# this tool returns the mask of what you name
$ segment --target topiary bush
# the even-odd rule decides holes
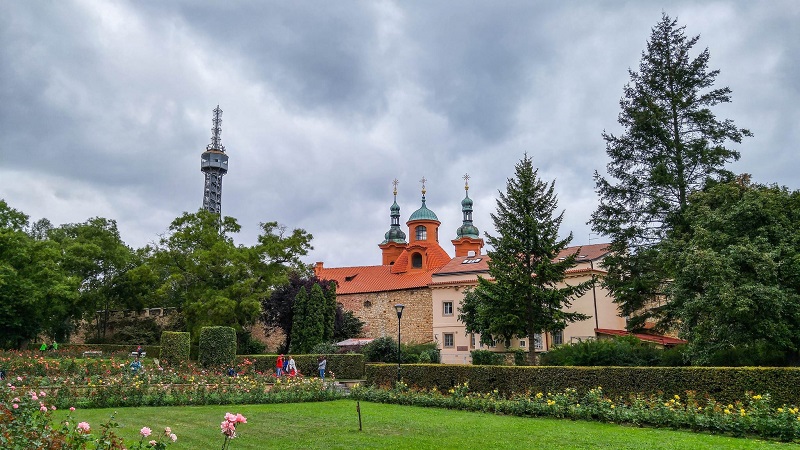
[[[176,332],[164,331],[161,336],[161,348],[159,356],[162,364],[173,365],[178,365],[189,361],[190,357],[190,332]]]
[[[237,342],[235,329],[231,327],[214,326],[201,328],[199,339],[198,354],[198,361],[202,366],[207,367],[225,368],[233,365],[236,356]]]

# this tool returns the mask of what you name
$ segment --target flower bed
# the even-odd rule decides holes
[[[398,382],[392,389],[358,386],[351,390],[351,396],[356,399],[375,402],[479,411],[500,414],[591,420],[614,423],[641,425],[745,436],[750,435],[790,442],[800,440],[800,411],[793,405],[773,406],[769,395],[747,395],[743,400],[725,404],[720,403],[708,398],[698,398],[691,392],[666,398],[661,395],[631,395],[625,398],[609,398],[600,386],[582,394],[568,388],[561,392],[543,392],[504,396],[496,390],[489,392],[472,392],[467,382],[454,387],[443,393],[435,389],[412,390],[404,382]]]

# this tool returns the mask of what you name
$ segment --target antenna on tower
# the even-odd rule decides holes
[[[222,121],[221,117],[223,112],[218,105],[213,111],[214,115],[213,122],[212,134],[211,139],[211,143],[207,146],[207,150],[218,150],[224,152],[225,150],[221,143],[221,125]]]

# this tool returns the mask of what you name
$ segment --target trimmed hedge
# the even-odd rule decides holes
[[[364,373],[365,364],[364,355],[358,354],[331,354],[325,355],[327,358],[327,370],[328,374],[334,372],[336,378],[345,380],[364,379]],[[275,373],[275,366],[278,355],[237,355],[235,363],[238,367],[244,365],[244,360],[248,360],[253,365],[253,369],[264,374]],[[305,376],[318,376],[318,357],[321,355],[313,354],[307,355],[293,355],[298,371]]]
[[[236,355],[237,342],[235,329],[231,327],[217,326],[201,328],[199,339],[198,356],[198,363],[204,367],[211,367],[220,368],[229,367],[234,362]]]
[[[612,398],[626,397],[630,394],[653,394],[662,393],[666,398],[675,395],[685,395],[686,391],[694,391],[698,397],[708,396],[720,402],[731,403],[743,398],[746,392],[763,395],[769,392],[775,404],[800,404],[800,368],[750,367],[746,368],[672,367],[555,367],[551,366],[527,367],[455,365],[420,365],[402,365],[400,374],[404,382],[413,387],[429,389],[436,386],[441,392],[468,381],[471,391],[490,392],[495,389],[504,394],[531,392],[562,392],[568,388],[574,388],[581,394],[601,385],[604,393]],[[367,364],[366,369],[366,384],[378,386],[390,386],[397,380],[397,366],[389,364]]]
[[[164,331],[161,336],[161,348],[160,357],[164,364],[168,364],[177,365],[189,361],[190,357],[190,332],[178,332]]]

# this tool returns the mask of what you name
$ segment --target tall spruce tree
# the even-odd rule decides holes
[[[565,311],[574,298],[584,293],[592,284],[591,280],[577,285],[558,287],[565,279],[566,271],[574,265],[577,252],[561,259],[557,256],[572,241],[572,234],[561,240],[558,235],[564,211],[556,216],[557,200],[554,190],[554,182],[548,184],[538,179],[538,170],[534,170],[531,159],[526,155],[516,166],[516,178],[508,179],[506,193],[500,192],[496,212],[491,215],[498,237],[486,233],[487,241],[495,250],[490,252],[489,272],[494,282],[481,278],[477,287],[466,295],[462,304],[459,318],[466,326],[466,332],[481,333],[481,342],[488,343],[499,338],[507,344],[514,337],[528,337],[532,339],[535,334],[563,330],[569,322],[587,319],[586,315]],[[530,344],[528,358],[530,363],[535,363],[535,346]]]
[[[619,304],[622,314],[630,317],[629,328],[639,328],[645,321],[662,319],[667,292],[665,281],[670,279],[670,264],[662,258],[657,245],[671,232],[685,226],[684,213],[690,193],[701,188],[707,179],[728,179],[732,176],[723,166],[739,158],[738,152],[725,146],[730,141],[740,143],[743,137],[752,135],[748,130],[737,128],[731,120],[718,120],[709,108],[715,105],[730,102],[730,88],[711,89],[719,70],[708,70],[709,51],[705,49],[692,59],[691,53],[700,36],[688,38],[676,21],[662,13],[662,19],[653,29],[638,72],[629,69],[630,83],[625,86],[618,121],[625,131],[619,136],[604,131],[603,136],[610,161],[607,166],[608,179],[595,172],[596,189],[601,201],[590,222],[594,231],[610,237],[612,254],[604,260],[608,273],[603,282]]]
[[[303,344],[306,339],[307,312],[309,303],[309,296],[305,286],[302,286],[296,295],[292,308],[292,323],[290,339],[290,351],[295,352],[302,352]]]

